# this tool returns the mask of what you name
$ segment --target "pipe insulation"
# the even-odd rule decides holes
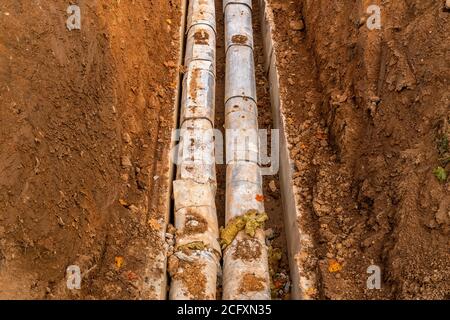
[[[217,280],[220,271],[221,248],[219,242],[219,230],[215,204],[216,182],[214,139],[215,79],[216,39],[215,5],[213,0],[189,0],[185,62],[186,71],[184,76],[181,102],[180,131],[180,141],[178,146],[177,169],[177,176],[173,184],[176,235],[174,252],[169,258],[168,268],[171,279],[169,298],[173,300],[203,300],[216,298]]]
[[[221,237],[223,252],[223,300],[270,300],[270,281],[268,261],[268,249],[265,243],[263,224],[265,219],[261,169],[259,165],[259,150],[257,104],[253,44],[252,13],[252,0],[224,0],[226,60],[225,95],[225,114],[227,167],[226,188],[226,227],[222,230]]]

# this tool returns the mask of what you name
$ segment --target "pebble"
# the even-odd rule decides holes
[[[132,165],[131,161],[128,156],[122,156],[121,161],[122,168],[123,167],[131,167]]]
[[[302,20],[300,19],[298,20],[292,20],[290,23],[290,28],[295,31],[300,31],[304,29],[304,24]]]
[[[269,187],[272,192],[276,192],[277,190],[276,184],[274,180],[271,180],[269,183]]]
[[[131,138],[129,134],[128,133],[124,133],[122,137],[124,142],[128,144],[132,143],[131,142]]]
[[[174,235],[170,233],[166,233],[165,236],[166,239],[170,240],[174,238]]]
[[[265,230],[265,235],[267,239],[273,239],[275,234],[273,229],[272,228],[268,228],[270,229]]]

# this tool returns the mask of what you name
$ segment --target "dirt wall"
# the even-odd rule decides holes
[[[34,2],[4,0],[0,5],[0,148],[0,298],[150,298],[158,296],[157,288],[151,287],[149,279],[165,274],[164,266],[155,264],[155,256],[160,255],[164,238],[159,237],[170,204],[167,200],[169,165],[168,159],[174,116],[175,92],[179,72],[181,4],[180,0],[126,1],[78,1],[81,11],[81,30],[69,31],[66,27],[68,1],[44,1]],[[80,265],[84,283],[80,293],[74,295],[65,290],[66,268],[70,265]]]
[[[438,180],[433,172],[439,166],[448,169],[448,142],[450,113],[448,87],[450,73],[448,51],[449,18],[442,1],[334,1],[308,0],[295,2],[270,0],[276,28],[277,52],[285,109],[281,110],[288,119],[289,142],[293,145],[291,156],[296,165],[294,180],[298,188],[300,223],[315,235],[316,250],[304,262],[320,278],[315,297],[335,299],[354,298],[446,299],[450,294],[449,184]],[[367,290],[367,269],[371,264],[381,267],[383,281],[381,290]],[[366,9],[371,4],[378,4],[381,9],[381,29],[368,30]]]

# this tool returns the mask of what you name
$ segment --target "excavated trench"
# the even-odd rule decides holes
[[[290,297],[291,285],[289,270],[289,262],[284,223],[282,200],[282,190],[279,179],[278,170],[273,174],[263,176],[262,185],[262,199],[268,218],[264,232],[266,245],[269,250],[268,261],[270,272],[270,295],[276,299],[286,299]],[[267,138],[269,151],[271,146],[271,133],[274,126],[270,95],[271,95],[268,77],[264,48],[265,44],[263,39],[267,38],[263,33],[260,19],[265,19],[260,3],[254,2],[252,9],[252,18],[254,58],[258,117],[258,123],[259,129],[267,130],[268,134]],[[215,66],[215,106],[214,127],[220,130],[224,138],[226,137],[225,128],[225,75],[226,55],[224,21],[224,5],[222,0],[214,1],[215,7],[216,21],[214,26],[216,39]],[[207,280],[194,273],[201,273],[201,263],[195,263],[189,267],[183,261],[183,272],[178,272],[173,268],[180,268],[180,258],[175,262],[169,258],[169,272],[171,276],[173,285],[177,288],[172,290],[178,292],[179,282],[187,290],[195,291],[195,294],[187,295],[180,293],[171,293],[173,298],[179,297],[199,299],[210,297],[197,290],[190,289],[190,283],[207,283]],[[219,225],[225,227],[226,205],[226,174],[227,168],[226,164],[216,164],[216,187],[215,208]],[[217,298],[221,299],[223,287],[220,276],[217,285]],[[196,44],[208,44],[213,35],[208,32],[208,37],[202,36],[203,42],[194,40]],[[216,152],[223,153],[225,160],[227,156],[224,146],[216,144]],[[196,34],[204,33],[207,27],[203,21]],[[182,111],[186,103],[185,99],[180,100]],[[206,219],[197,217],[197,222],[205,223]],[[185,82],[183,90],[191,90]],[[243,282],[243,286],[251,286],[252,278],[248,285]],[[202,113],[198,106],[195,112]],[[181,170],[178,179],[184,175]],[[184,54],[193,54],[189,48],[189,52]],[[189,16],[186,21],[193,20]],[[266,163],[269,168],[272,163]],[[175,210],[172,216],[177,215]],[[185,13],[190,15],[189,10]],[[193,44],[188,42],[189,47]],[[176,219],[172,222],[177,224]],[[177,205],[171,207],[176,209]],[[218,151],[217,148],[224,148]],[[191,218],[193,213],[191,208]]]
[[[228,294],[222,280],[234,272],[218,270],[236,257],[219,248],[223,256],[180,236],[173,226],[180,227],[179,216],[189,222],[194,231],[203,230],[199,214],[217,218],[217,227],[229,225],[227,164],[215,165],[215,196],[206,210],[180,212],[180,195],[195,194],[194,189],[172,188],[180,177],[171,153],[176,143],[172,130],[182,126],[183,79],[189,71],[184,63],[188,21],[188,0],[99,1],[80,4],[82,19],[81,30],[68,30],[65,24],[67,2],[42,0],[34,11],[24,1],[4,0],[0,6],[0,23],[7,31],[0,36],[0,297],[10,299],[164,299],[184,296],[183,286],[195,289],[188,298],[221,299]],[[448,299],[450,294],[449,244],[450,208],[448,180],[450,121],[448,49],[449,11],[441,0],[356,1],[288,0],[252,0],[253,55],[259,129],[278,129],[279,169],[274,175],[264,175],[257,201],[269,218],[263,229],[270,281],[245,272],[239,294],[246,296],[258,290],[276,299]],[[226,70],[227,62],[223,0],[215,0],[215,111],[211,123],[226,136]],[[189,256],[189,250],[204,252],[194,258],[207,262],[199,266],[185,261],[175,266],[171,260],[179,239],[186,240],[182,257]],[[67,288],[68,270],[75,265],[81,272],[81,289]],[[369,5],[380,6],[381,28],[368,29]],[[367,282],[370,270],[379,270],[380,286],[372,289]],[[253,246],[238,258],[254,258]],[[208,296],[199,284],[208,279]],[[241,176],[251,179],[255,165]],[[172,272],[185,268],[188,276]],[[209,278],[202,278],[205,265],[208,269]],[[208,235],[218,235],[220,231],[213,228]],[[241,234],[243,244],[252,240]],[[216,238],[204,238],[215,244]],[[197,41],[205,41],[204,33]]]

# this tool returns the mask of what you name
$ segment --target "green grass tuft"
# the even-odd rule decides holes
[[[433,174],[435,175],[439,182],[443,183],[447,181],[448,175],[445,169],[439,166],[433,170]]]

